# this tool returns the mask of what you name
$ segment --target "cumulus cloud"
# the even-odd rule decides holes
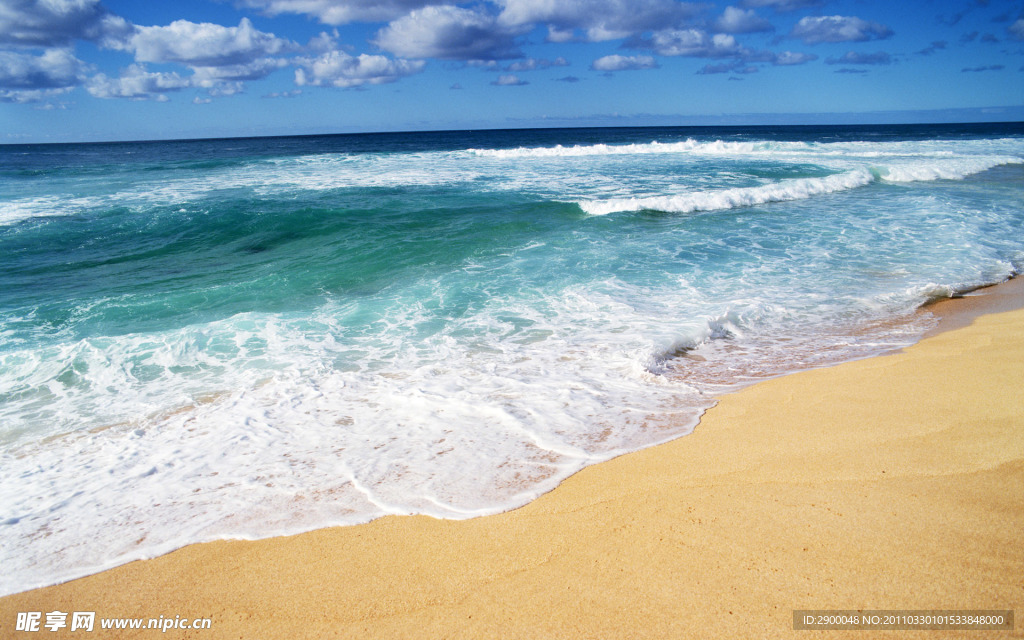
[[[824,0],[742,0],[739,4],[743,7],[752,8],[771,7],[778,13],[789,12],[801,9],[808,8],[818,7],[825,4]]]
[[[362,54],[354,57],[343,51],[335,50],[321,55],[315,58],[307,58],[300,61],[301,66],[295,72],[295,83],[300,86],[330,86],[342,88],[357,87],[369,84],[381,84],[393,82],[403,77],[419,73],[425,65],[425,61],[396,60],[380,55]]]
[[[298,46],[290,41],[256,29],[248,18],[242,18],[238,26],[230,27],[209,23],[197,23],[184,20],[175,21],[166,26],[135,26],[130,36],[117,43],[115,48],[131,52],[138,63],[176,63],[190,67],[193,72],[191,85],[207,89],[213,95],[232,95],[243,91],[243,81],[262,79],[289,62],[275,55],[296,50]]]
[[[136,27],[131,37],[127,38],[121,47],[134,53],[137,62],[167,63],[172,62],[197,67],[211,67],[249,64],[256,60],[294,48],[293,44],[272,34],[258,31],[247,18],[243,18],[237,27],[227,27],[210,23],[196,23],[185,20],[177,20],[166,26]]]
[[[123,71],[119,78],[110,78],[104,74],[100,74],[89,80],[86,86],[87,91],[96,98],[125,98],[135,100],[145,100],[168,101],[167,93],[177,91],[193,85],[191,79],[183,77],[176,73],[150,72],[142,64],[133,64]]]
[[[40,55],[36,55],[6,51],[0,51],[0,102],[28,103],[36,102],[68,92],[85,81],[88,66],[77,58],[69,51],[62,49],[48,49]]]
[[[63,49],[49,49],[40,56],[0,50],[0,88],[24,90],[51,89],[62,89],[77,86],[83,81],[87,67],[70,52]]]
[[[773,31],[774,27],[769,21],[759,16],[751,9],[746,10],[728,5],[715,23],[715,30],[719,32],[737,34]]]
[[[658,64],[652,56],[631,56],[609,55],[597,59],[592,63],[590,68],[593,70],[611,72],[629,70],[640,70],[657,68]]]
[[[655,32],[650,40],[639,41],[633,42],[634,46],[652,49],[660,55],[669,56],[704,57],[726,57],[743,56],[747,51],[739,46],[736,40],[732,35],[722,34],[711,35],[700,29],[691,28],[679,30],[667,30]]]
[[[399,18],[413,11],[430,5],[445,4],[444,0],[439,1],[423,0],[242,0],[238,3],[244,7],[256,9],[271,16],[287,13],[313,16],[323,23],[333,25],[340,25],[355,22],[384,22]]]
[[[779,53],[754,50],[741,46],[733,35],[721,33],[712,34],[697,28],[658,31],[652,34],[650,38],[632,40],[628,44],[633,47],[651,49],[660,55],[720,59],[732,59],[728,62],[707,65],[697,72],[703,74],[728,73],[752,73],[758,70],[753,64],[768,63],[779,66],[789,66],[800,65],[818,59],[817,55],[787,51]]]
[[[893,33],[890,28],[882,24],[866,21],[857,17],[833,15],[835,16],[810,16],[802,18],[793,28],[790,35],[803,41],[808,44],[848,42],[856,42],[889,38]]]
[[[0,44],[45,47],[68,46],[78,39],[102,42],[109,38],[119,38],[130,32],[131,27],[127,21],[110,13],[96,0],[4,0],[0,5]]]
[[[514,75],[501,75],[496,80],[491,82],[492,85],[501,86],[521,86],[529,84],[527,81],[524,81]]]
[[[430,6],[416,10],[392,22],[378,32],[373,42],[380,48],[405,58],[434,58],[448,60],[493,60],[517,58],[522,56],[513,39],[525,31],[521,28],[509,26],[499,22],[497,18],[481,10],[472,10],[448,5],[442,6]]]
[[[841,64],[868,65],[888,65],[892,63],[892,58],[887,52],[865,53],[861,53],[850,51],[838,58],[832,57],[826,58],[826,64],[832,65]]]
[[[583,30],[590,41],[601,41],[624,38],[646,31],[681,25],[686,20],[698,14],[702,9],[701,5],[668,0],[498,0],[503,7],[499,18],[504,24],[517,26],[539,24],[546,24],[549,28],[549,41],[563,42],[572,39],[575,29]]]

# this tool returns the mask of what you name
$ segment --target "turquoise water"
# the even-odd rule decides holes
[[[1014,125],[717,129],[593,129],[422,133],[203,141],[0,147],[0,487],[1,593],[47,584],[205,539],[275,535],[404,512],[462,519],[522,505],[587,464],[688,433],[719,392],[765,377],[878,353],[914,342],[933,321],[914,311],[927,301],[1014,276],[1024,263],[1024,126]]]

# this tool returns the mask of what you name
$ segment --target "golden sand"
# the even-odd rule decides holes
[[[95,611],[98,616],[213,618],[211,630],[125,632],[124,637],[271,638],[912,638],[1024,638],[1020,619],[1015,631],[935,632],[793,631],[794,609],[1011,609],[1024,616],[1024,309],[978,317],[971,326],[935,335],[900,353],[772,379],[723,398],[692,435],[585,469],[530,505],[508,513],[465,521],[444,521],[423,517],[387,517],[367,524],[254,542],[234,541],[194,545],[153,560],[137,562],[79,580],[0,599],[0,637],[119,637],[108,631],[22,634],[12,631],[17,611]]]

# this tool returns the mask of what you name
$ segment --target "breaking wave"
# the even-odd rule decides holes
[[[781,181],[777,183],[755,187],[727,189],[670,196],[660,196],[640,198],[624,198],[599,201],[580,202],[579,206],[589,215],[603,215],[624,211],[656,210],[677,213],[726,209],[769,203],[809,198],[813,196],[856,188],[871,183],[876,178],[867,168],[821,178],[809,178]]]
[[[942,180],[961,180],[969,176],[1003,165],[1024,163],[1024,159],[1010,156],[959,158],[926,162],[912,162],[900,161],[884,166],[865,166],[824,177],[792,179],[758,186],[694,192],[674,195],[578,201],[581,210],[590,215],[605,215],[617,212],[652,210],[674,213],[720,210],[805,199],[820,195],[834,193],[862,187],[877,181],[896,183]]]

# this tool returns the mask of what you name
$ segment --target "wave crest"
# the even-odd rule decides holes
[[[781,181],[773,184],[669,196],[659,196],[640,198],[624,198],[599,201],[586,201],[578,203],[582,210],[591,215],[603,215],[623,211],[655,210],[676,213],[727,209],[769,203],[805,199],[818,195],[851,189],[869,184],[876,179],[875,174],[865,168],[820,178],[807,178]]]

